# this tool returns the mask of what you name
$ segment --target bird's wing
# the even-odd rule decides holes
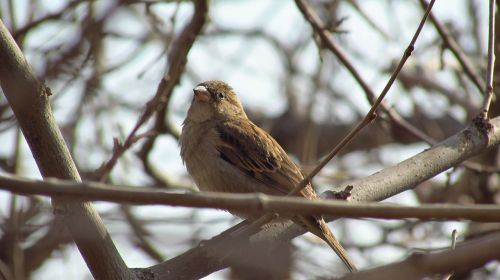
[[[226,161],[232,164],[240,170],[251,177],[269,187],[268,194],[279,195],[286,195],[301,181],[303,177],[298,167],[292,161],[277,142],[267,133],[248,120],[237,120],[239,121],[223,122],[219,123],[216,127],[221,140],[217,148],[222,158]],[[310,197],[310,194],[306,191],[302,196]]]

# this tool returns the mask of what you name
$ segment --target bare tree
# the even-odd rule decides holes
[[[497,75],[495,1],[454,1],[453,7],[437,2],[432,9],[427,1],[308,1],[236,2],[196,0],[192,1],[0,1],[0,187],[1,191],[0,275],[6,279],[29,279],[49,276],[55,260],[78,249],[94,279],[199,279],[229,267],[233,278],[337,277],[346,273],[331,251],[313,238],[294,238],[304,234],[303,229],[289,224],[268,228],[263,219],[238,224],[228,215],[198,208],[249,209],[269,214],[294,212],[330,214],[341,240],[363,271],[345,278],[385,279],[391,277],[418,279],[427,276],[470,278],[498,277],[498,264],[484,265],[500,257],[497,251],[499,213],[493,205],[498,202],[498,145],[500,141],[499,105],[493,94]],[[214,78],[226,80],[237,90],[252,120],[270,132],[303,168],[323,196],[337,199],[313,202],[254,195],[191,194],[195,188],[181,165],[177,144],[179,129],[191,97],[191,88],[201,81]],[[421,206],[413,207],[368,203],[390,198],[392,202]],[[95,205],[89,201],[108,201],[113,203]],[[396,219],[390,222],[363,218]],[[181,211],[170,206],[190,207]],[[452,240],[456,249],[448,249]]]

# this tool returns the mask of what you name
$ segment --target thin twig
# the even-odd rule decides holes
[[[159,84],[155,95],[146,105],[146,107],[122,145],[117,146],[110,159],[99,168],[95,173],[94,177],[101,181],[106,177],[115,165],[117,161],[138,139],[136,136],[137,131],[143,126],[150,117],[167,106],[173,89],[178,82],[187,62],[186,57],[196,38],[200,33],[206,21],[207,16],[208,4],[206,0],[194,1],[194,13],[191,20],[177,38],[173,42],[167,58],[169,65],[168,71],[161,80]],[[164,117],[163,113],[160,117]]]
[[[360,73],[357,71],[349,60],[345,52],[333,39],[331,34],[326,30],[325,31],[324,25],[319,17],[309,5],[306,0],[295,0],[296,4],[304,16],[306,20],[310,23],[314,30],[319,36],[323,44],[341,61],[361,87],[367,95],[370,103],[374,102],[376,100],[376,96],[369,86],[367,82],[362,78]]]
[[[420,23],[409,45],[405,51],[398,65],[394,71],[386,85],[379,96],[375,101],[367,114],[332,150],[296,187],[291,191],[289,195],[294,195],[300,192],[306,185],[310,183],[314,176],[316,176],[323,167],[342,149],[367,125],[375,119],[376,115],[376,111],[388,92],[408,58],[410,57],[414,49],[414,45],[434,4],[435,0],[432,0],[420,22]],[[307,20],[311,23],[324,39],[327,42],[333,42],[330,35],[320,28],[318,21],[319,19],[312,9],[305,0],[296,0],[296,4],[300,8]],[[363,85],[365,86],[369,89],[368,85]]]
[[[455,249],[456,245],[456,244],[458,233],[456,229],[455,228],[452,232],[451,241],[451,246],[450,246],[452,250]],[[453,272],[451,272],[447,274],[443,277],[443,280],[449,280],[453,274]]]
[[[390,40],[391,36],[380,26],[367,15],[362,9],[357,0],[349,0],[348,2],[368,24],[369,25],[386,40]]]
[[[351,74],[353,77],[363,90],[371,105],[376,99],[375,94],[350,61],[345,52],[333,39],[330,33],[329,33],[323,28],[323,24],[321,20],[314,11],[309,7],[305,1],[296,1],[296,3],[300,9],[307,21],[309,21],[315,31],[321,39],[323,44],[338,58]],[[393,109],[382,102],[381,107],[393,123],[408,132],[415,137],[431,144],[433,140],[423,132],[411,124],[402,117]]]
[[[495,0],[489,0],[489,13],[488,48],[488,54],[487,77],[487,81],[485,89],[485,94],[481,113],[485,119],[489,118],[488,117],[489,109],[491,104],[493,93],[493,76],[495,55],[494,52],[494,45],[495,23]]]
[[[433,13],[430,14],[430,19],[433,24],[440,35],[445,45],[454,55],[462,67],[465,73],[471,80],[480,92],[483,92],[485,88],[485,83],[483,79],[477,74],[472,63],[467,56],[462,50],[457,41],[453,37],[448,30],[445,25],[441,23]],[[420,0],[421,5],[426,10],[429,4],[424,0]]]

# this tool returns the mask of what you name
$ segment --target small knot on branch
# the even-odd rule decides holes
[[[351,185],[349,185],[345,187],[344,190],[339,191],[329,190],[324,192],[325,198],[327,199],[331,199],[348,201],[350,200],[352,195],[352,191],[354,187]]]
[[[413,45],[410,45],[406,50],[404,55],[406,56],[404,57],[410,57],[415,48]]]
[[[484,135],[487,136],[489,132],[491,132],[494,128],[494,127],[490,122],[487,116],[487,112],[488,111],[484,110],[483,111],[473,118],[472,122],[477,129]]]

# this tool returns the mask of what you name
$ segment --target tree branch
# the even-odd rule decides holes
[[[455,273],[463,272],[483,265],[488,261],[500,258],[500,252],[498,248],[500,245],[500,234],[496,233],[476,240],[465,242],[452,249],[446,250],[438,253],[420,254],[414,254],[402,262],[392,264],[364,271],[346,276],[340,279],[347,280],[352,280],[405,279],[411,280],[426,279],[425,276],[431,276],[436,274]]]
[[[468,76],[480,92],[484,91],[486,83],[484,81],[476,72],[472,63],[467,56],[462,50],[457,41],[453,37],[448,30],[445,25],[441,23],[432,12],[430,15],[430,20],[431,20],[446,46],[454,55],[459,62],[467,76]],[[421,5],[425,9],[427,9],[428,3],[424,0],[420,0]]]
[[[139,138],[137,133],[141,126],[145,124],[154,113],[158,114],[152,131],[143,135],[150,136],[145,143],[139,154],[143,158],[152,147],[158,133],[164,131],[166,114],[166,108],[173,90],[179,81],[187,62],[187,56],[197,37],[201,32],[206,22],[208,9],[208,4],[206,0],[198,0],[194,2],[194,12],[191,21],[187,24],[179,35],[173,42],[168,54],[167,60],[169,64],[168,70],[160,82],[154,97],[146,104],[146,108],[125,140],[123,144],[116,142],[113,153],[110,159],[101,166],[95,173],[93,177],[101,181],[106,177],[113,168],[119,159]]]
[[[45,195],[53,198],[89,201],[102,201],[140,205],[162,205],[182,207],[222,209],[237,212],[249,212],[259,214],[267,213],[294,214],[325,214],[338,217],[349,218],[362,218],[396,219],[415,218],[422,220],[459,220],[463,219],[480,222],[500,222],[500,208],[493,205],[479,205],[465,206],[446,204],[422,204],[416,207],[406,206],[395,204],[373,203],[364,202],[358,203],[347,203],[341,200],[329,199],[311,200],[300,197],[286,196],[273,196],[262,194],[213,193],[209,192],[193,193],[165,193],[156,189],[125,186],[117,186],[91,182],[79,183],[52,179],[48,181],[41,181],[0,176],[0,189],[23,195]]]
[[[52,114],[50,106],[50,89],[38,80],[4,24],[0,20],[0,74],[0,84],[15,115],[40,171],[44,178],[53,177],[77,181],[81,181],[80,177]],[[53,203],[57,217],[62,219],[69,229],[94,278],[99,279],[134,279],[133,275],[128,269],[118,252],[97,212],[90,202],[85,203],[54,199]]]

